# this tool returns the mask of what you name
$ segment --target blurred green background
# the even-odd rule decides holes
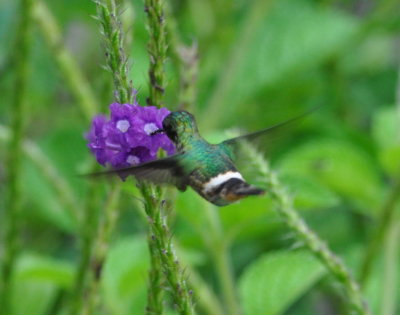
[[[385,204],[400,176],[400,85],[399,80],[400,32],[400,3],[392,0],[307,1],[217,0],[171,0],[167,18],[170,47],[166,67],[167,85],[165,105],[172,110],[178,108],[181,71],[177,53],[176,32],[185,45],[198,44],[198,59],[192,59],[189,65],[198,64],[195,104],[188,109],[197,117],[201,133],[209,140],[224,138],[226,129],[237,127],[253,131],[292,117],[316,106],[322,107],[282,136],[269,155],[272,165],[294,198],[297,209],[309,224],[350,267],[357,279],[365,250],[374,232]],[[60,27],[60,38],[93,93],[97,112],[106,112],[113,101],[112,76],[102,68],[105,61],[98,24],[91,16],[97,13],[92,1],[45,1],[56,24],[46,31],[44,24],[50,20],[43,12],[35,14],[31,50],[23,166],[23,192],[22,247],[15,276],[13,314],[64,314],[74,280],[74,272],[79,260],[78,228],[69,207],[83,212],[89,181],[77,175],[87,173],[93,160],[86,146],[84,135],[91,125],[88,116],[83,110],[75,88],[71,87],[60,46],[49,44],[49,36]],[[170,222],[183,264],[195,269],[218,296],[222,296],[213,254],[218,242],[228,242],[230,260],[244,314],[338,314],[342,310],[339,291],[321,264],[305,251],[290,250],[299,245],[274,211],[269,197],[249,198],[237,204],[211,211],[218,219],[218,228],[211,227],[210,211],[204,201],[190,190],[184,193],[176,192],[176,202]],[[141,314],[146,304],[147,251],[146,225],[133,181],[124,184],[119,209],[120,217],[113,236],[101,283],[102,314]],[[7,210],[4,206],[7,139],[14,96],[19,87],[15,85],[14,56],[19,10],[18,1],[2,0],[0,6],[0,213],[3,218]],[[364,291],[374,313],[387,315],[400,313],[399,290],[399,213],[398,208],[386,226]],[[146,49],[148,38],[142,1],[120,1],[132,78],[140,104],[144,105],[148,94],[148,57]],[[62,182],[64,195],[59,193],[53,174]],[[199,302],[199,313],[207,314]]]

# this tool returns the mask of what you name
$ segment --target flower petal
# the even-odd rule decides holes
[[[88,147],[99,163],[105,166],[108,164],[115,168],[120,168],[139,163],[146,162],[157,158],[158,149],[162,148],[170,155],[175,152],[175,147],[169,138],[164,134],[152,135],[153,131],[162,128],[162,120],[171,112],[164,108],[159,109],[154,106],[149,106],[143,107],[139,106],[135,100],[134,104],[124,104],[114,103],[110,105],[111,118],[108,121],[106,116],[97,116],[93,119],[90,131],[84,136],[88,141]]]

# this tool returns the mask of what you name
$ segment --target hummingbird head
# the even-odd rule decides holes
[[[164,118],[163,123],[163,129],[158,130],[154,132],[154,134],[162,132],[165,132],[170,139],[176,144],[180,144],[184,142],[194,135],[198,135],[198,130],[195,119],[193,115],[186,111],[174,111]]]

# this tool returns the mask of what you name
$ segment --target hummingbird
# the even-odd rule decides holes
[[[171,156],[155,160],[131,167],[103,172],[97,174],[117,174],[122,177],[133,176],[138,180],[148,181],[157,184],[171,184],[175,186],[181,191],[185,191],[189,185],[193,189],[202,197],[213,204],[219,206],[226,206],[248,196],[262,195],[266,190],[249,184],[238,170],[235,163],[238,158],[240,142],[254,139],[269,133],[305,116],[309,112],[259,131],[226,140],[217,144],[212,144],[208,142],[200,135],[195,118],[192,114],[186,111],[181,110],[172,112],[164,118],[161,129],[156,130],[151,134],[165,133],[176,146],[176,154]]]

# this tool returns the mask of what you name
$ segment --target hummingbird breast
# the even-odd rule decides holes
[[[195,146],[189,155],[188,159],[193,166],[188,178],[188,184],[198,193],[204,198],[214,204],[220,206],[224,206],[250,195],[262,194],[264,191],[248,184],[244,180],[242,175],[238,171],[229,156],[214,146],[207,143]]]

